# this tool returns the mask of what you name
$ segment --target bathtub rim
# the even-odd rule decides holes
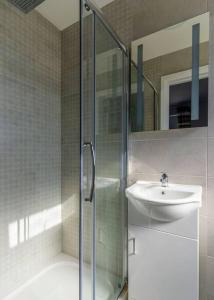
[[[26,282],[22,284],[13,291],[7,295],[3,297],[3,299],[1,300],[13,300],[13,297],[20,293],[26,288],[30,285],[34,283],[36,280],[49,271],[53,269],[58,266],[63,266],[74,265],[79,268],[79,260],[71,256],[62,253],[60,254],[53,258],[54,259],[50,262],[40,271],[31,278],[26,281]]]

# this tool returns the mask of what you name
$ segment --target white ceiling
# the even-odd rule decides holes
[[[37,7],[37,11],[52,23],[60,30],[62,30],[73,24],[79,20],[79,0],[47,0]],[[108,4],[114,0],[95,0],[93,1],[97,6],[102,7]]]

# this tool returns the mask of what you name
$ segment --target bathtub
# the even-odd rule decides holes
[[[4,299],[2,300],[78,300],[79,294],[79,267],[78,260],[66,255],[59,255],[54,261],[54,262],[41,272],[33,278],[20,287]],[[116,280],[115,276],[111,275],[110,280],[106,280],[104,271],[98,270],[97,273],[97,290],[96,288],[97,295],[96,299],[103,300],[112,300],[116,295],[112,285],[113,280]],[[89,265],[84,265],[84,289],[83,296],[84,300],[91,300],[91,273]]]

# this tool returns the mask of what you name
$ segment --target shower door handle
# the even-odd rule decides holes
[[[85,142],[84,144],[84,148],[85,148],[89,147],[91,155],[92,163],[92,179],[90,193],[89,197],[86,197],[85,200],[87,202],[92,202],[93,200],[95,185],[95,153],[94,149],[93,144],[92,142]]]
[[[129,256],[134,255],[136,255],[136,241],[135,237],[131,237],[133,238],[129,238],[128,241],[129,243],[132,242],[132,251],[129,253],[128,254]]]

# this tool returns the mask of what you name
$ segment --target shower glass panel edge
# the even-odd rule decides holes
[[[93,174],[95,165],[94,132],[94,84],[95,86],[93,60],[94,52],[94,36],[93,32],[94,24],[94,19],[92,14],[86,9],[84,0],[80,0],[80,89],[81,93],[80,100],[80,156],[80,205],[79,252],[79,300],[90,300],[94,299],[95,282],[94,267],[94,240],[95,236],[94,231],[95,225],[94,221],[95,221],[93,210],[95,205],[95,196],[93,190]]]
[[[85,5],[92,2],[80,0],[80,23],[81,73],[80,77],[81,93],[81,111],[80,120],[81,133],[80,152],[81,156],[80,169],[80,247],[80,269],[79,284],[80,292],[79,300],[100,299],[115,300],[127,278],[127,201],[125,197],[125,190],[127,178],[127,145],[128,119],[127,112],[128,104],[129,56],[128,51],[124,51],[124,47],[113,32],[112,34],[106,21],[100,18],[100,12],[96,13],[92,4],[87,10]],[[91,158],[84,149],[85,141],[91,141],[95,149],[96,165],[95,172],[96,176],[94,197],[91,204],[84,201],[84,197],[90,193],[91,183]],[[84,281],[85,263],[89,264],[91,271],[90,297],[86,296],[84,291],[86,287]],[[102,298],[103,284],[101,279],[112,284],[103,287],[109,289],[109,298]],[[111,237],[111,230],[116,230],[116,224],[119,229],[117,235],[110,241],[104,239]],[[105,82],[107,86],[100,86],[102,76],[106,77]],[[115,163],[116,168],[108,168],[112,159]],[[107,114],[110,123],[103,122]],[[90,248],[83,242],[89,239]],[[112,260],[117,267],[115,271],[111,264]],[[85,224],[91,228],[86,232]],[[104,243],[107,250],[102,249]],[[85,253],[90,251],[90,257]],[[105,197],[111,193],[111,197]],[[89,210],[84,207],[90,206]],[[103,64],[105,69],[103,75]],[[118,220],[117,225],[114,220]],[[110,207],[114,208],[111,212]]]

